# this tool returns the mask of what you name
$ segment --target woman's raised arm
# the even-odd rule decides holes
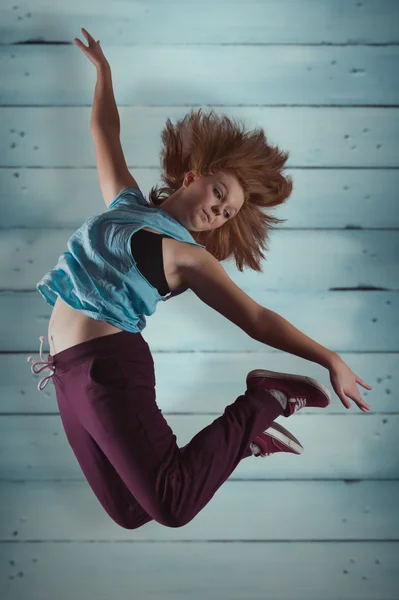
[[[96,128],[103,127],[109,130],[113,130],[120,134],[120,120],[113,90],[111,68],[101,49],[99,40],[95,41],[93,37],[82,27],[82,31],[88,42],[88,46],[86,46],[77,38],[74,39],[75,44],[79,47],[94,65],[97,71],[97,80],[94,95],[93,105],[91,117],[90,128]]]

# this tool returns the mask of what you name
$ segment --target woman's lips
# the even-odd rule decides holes
[[[208,222],[209,222],[209,218],[206,212],[202,209],[206,217]]]

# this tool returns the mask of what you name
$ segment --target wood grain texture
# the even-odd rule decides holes
[[[167,541],[160,543],[149,540],[143,543],[132,540],[117,543],[110,541],[80,543],[61,540],[55,543],[5,543],[0,545],[0,555],[4,568],[4,588],[8,600],[17,600],[28,597],[38,600],[52,600],[55,596],[61,600],[80,597],[105,599],[122,598],[174,600],[178,597],[192,598],[205,597],[210,600],[262,600],[266,598],[273,600],[335,600],[343,598],[353,600],[397,600],[398,579],[397,562],[397,544],[389,542],[322,542],[298,543],[277,541],[273,543],[251,542],[201,542],[195,541],[183,542]],[[72,518],[71,526],[76,527],[76,521]]]
[[[196,351],[192,348],[163,351],[152,350],[156,379],[157,401],[165,414],[210,415],[221,414],[226,406],[243,392],[247,373],[255,368],[264,368],[288,373],[305,374],[320,381],[324,385],[330,388],[329,372],[318,364],[261,345],[255,352],[232,351]],[[346,409],[335,394],[329,406],[322,411],[322,415],[351,415],[355,419],[378,414],[394,414],[398,412],[395,390],[398,386],[399,366],[398,352],[371,352],[365,351],[347,351],[340,354],[353,371],[372,385],[372,391],[362,390],[362,396],[371,402],[372,412],[367,415],[360,415],[357,406]],[[20,349],[18,353],[8,352],[0,354],[0,377],[2,385],[1,415],[18,414],[58,414],[54,385],[49,384],[41,393],[36,388],[42,374],[31,374],[30,363],[26,362],[27,354]],[[297,415],[320,414],[320,409],[305,407]],[[31,353],[35,359],[39,358],[37,346]],[[176,387],[176,372],[180,374]],[[47,358],[46,341],[44,354]]]
[[[251,457],[240,462],[228,479],[267,479],[271,477],[278,479],[296,478],[357,479],[399,479],[399,459],[396,453],[399,418],[397,414],[385,415],[322,415],[320,409],[318,414],[296,416],[295,423],[279,417],[278,422],[291,431],[301,442],[305,449],[300,457],[285,453],[279,453],[268,461]],[[54,479],[76,479],[83,478],[79,465],[67,441],[59,416],[31,416],[17,415],[0,418],[0,447],[2,458],[1,466],[2,478],[7,480]],[[200,431],[217,419],[220,415],[179,415],[171,414],[166,417],[175,435],[179,446],[184,446]],[[234,402],[237,396],[246,390],[240,390],[227,404]]]
[[[398,481],[302,480],[277,479],[270,474],[267,459],[254,459],[268,477],[268,481],[252,480],[229,480],[217,491],[212,500],[197,516],[184,527],[177,528],[163,527],[153,520],[138,529],[128,530],[115,525],[104,511],[85,480],[52,480],[8,481],[1,484],[0,504],[3,517],[0,530],[3,543],[33,542],[39,539],[47,543],[64,541],[77,542],[118,542],[143,543],[172,541],[177,545],[181,542],[196,541],[206,545],[209,540],[225,548],[224,542],[246,541],[247,545],[246,555],[252,553],[250,542],[274,544],[278,542],[297,543],[327,542],[326,546],[339,542],[363,541],[365,547],[370,542],[398,542],[399,519],[395,504],[398,492]],[[184,552],[184,546],[178,552]]]
[[[111,67],[116,100],[119,105],[181,106],[195,104],[221,106],[278,104],[309,105],[399,105],[399,81],[396,75],[399,52],[398,46],[365,47],[361,46],[340,47],[296,46],[294,52],[291,46],[202,45],[181,47],[166,44],[150,46],[116,46],[114,42],[108,46],[102,44]],[[45,95],[47,104],[59,106],[88,105],[92,103],[96,74],[90,61],[83,62],[73,45],[53,47],[49,55],[46,45],[22,45],[11,47],[0,47],[2,85],[0,89],[0,102],[4,105],[41,105]],[[74,84],[77,76],[84,81],[83,86]],[[34,78],[36,84],[26,88],[26,83]],[[47,69],[40,68],[45,60]]]
[[[84,4],[78,0],[57,4],[57,14],[50,12],[46,0],[36,0],[34,7],[28,9],[23,5],[3,5],[0,10],[1,38],[3,44],[28,43],[70,42],[77,34],[82,26],[96,33],[104,46],[117,43],[122,46],[129,46],[149,44],[184,44],[197,45],[207,43],[215,45],[228,43],[233,45],[250,44],[357,44],[361,45],[398,42],[397,20],[399,13],[399,8],[395,0],[366,0],[350,2],[343,0],[248,0],[243,4],[241,0],[192,0],[188,6],[186,0],[172,0],[166,4],[161,0],[149,0],[127,4],[124,0],[115,0],[111,3],[86,0]],[[187,26],[193,22],[196,26]]]
[[[397,208],[397,191],[399,187],[399,171],[394,168],[363,168],[361,158],[357,167],[346,168],[343,162],[334,168],[313,167],[309,166],[287,167],[286,172],[294,180],[294,189],[287,203],[280,206],[273,214],[288,221],[279,225],[271,239],[279,236],[282,229],[304,229],[313,231],[307,234],[311,240],[315,229],[399,229],[399,212]],[[89,217],[102,212],[104,207],[94,164],[86,168],[73,168],[51,167],[45,168],[8,166],[0,169],[0,205],[6,208],[2,215],[2,228],[17,228],[76,229]],[[159,181],[160,172],[158,167],[137,167],[132,170],[141,190],[147,198],[151,187]],[[389,161],[388,151],[383,160]],[[88,144],[87,150],[91,157],[91,148]],[[326,160],[334,160],[331,154]],[[82,135],[81,143],[86,143]],[[327,119],[332,114],[326,114]],[[334,161],[339,161],[336,155]],[[303,146],[307,143],[304,139]]]
[[[109,600],[189,599],[201,600],[398,600],[399,502],[398,406],[399,348],[399,217],[397,193],[399,185],[399,48],[399,3],[388,0],[199,0],[86,2],[37,0],[34,4],[4,3],[0,6],[0,550],[0,596],[6,600]],[[263,127],[269,142],[290,153],[285,172],[295,180],[291,199],[272,214],[288,220],[272,233],[263,273],[238,272],[231,260],[222,263],[231,278],[258,302],[277,312],[320,343],[336,351],[374,390],[359,389],[373,410],[365,415],[353,406],[347,411],[334,394],[329,410],[303,409],[290,420],[279,419],[305,446],[302,456],[283,455],[242,461],[206,507],[184,528],[167,528],[153,521],[133,532],[117,526],[103,510],[83,476],[63,431],[52,383],[40,394],[36,387],[41,375],[33,375],[25,358],[31,353],[38,360],[39,335],[46,336],[51,309],[35,289],[36,282],[55,265],[71,234],[88,218],[104,211],[89,126],[95,79],[94,68],[72,43],[82,26],[99,39],[113,70],[114,87],[121,120],[121,140],[127,163],[145,196],[159,180],[160,134],[168,117],[174,122],[192,108],[207,107],[244,121],[248,128]],[[331,388],[327,369],[259,344],[188,292],[160,306],[142,334],[154,354],[157,401],[182,446],[245,391],[245,375],[255,367],[309,375]]]
[[[216,111],[243,121],[249,130],[259,126],[264,129],[268,142],[290,153],[286,166],[322,168],[396,168],[398,163],[397,152],[399,136],[398,109],[391,107],[386,108],[312,107],[226,107]],[[3,167],[84,168],[95,166],[95,153],[89,132],[90,108],[82,107],[3,107],[0,111],[2,125],[0,141],[0,160]],[[168,117],[174,122],[185,114],[190,108],[121,106],[119,110],[121,121],[121,141],[129,168],[159,167],[160,135]],[[191,105],[195,110],[200,105]]]

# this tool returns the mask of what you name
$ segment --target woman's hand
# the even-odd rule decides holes
[[[372,388],[353,372],[337,354],[336,357],[329,367],[330,376],[330,380],[335,392],[341,400],[342,404],[349,409],[351,405],[349,398],[355,401],[355,402],[364,413],[371,409],[371,408],[362,398],[358,389],[357,384],[358,383],[367,389],[371,390]]]
[[[104,65],[110,66],[102,51],[99,40],[96,42],[92,36],[82,27],[82,33],[86,38],[88,42],[88,48],[81,42],[79,38],[74,38],[75,43],[86,55],[93,64],[98,68]]]

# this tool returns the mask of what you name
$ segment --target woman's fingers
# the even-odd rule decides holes
[[[347,391],[343,389],[337,389],[336,392],[344,406],[349,409],[351,405],[350,400],[354,401],[360,409],[364,412],[368,412],[371,408],[365,401],[358,392],[358,390],[355,391],[351,389]]]
[[[89,41],[93,39],[91,35],[83,28],[81,28],[81,30],[83,34]]]
[[[371,386],[367,384],[362,380],[359,377],[358,379],[358,383],[359,383],[365,388],[371,390],[372,388]]]
[[[103,64],[108,64],[100,45],[100,39],[96,42],[92,36],[82,26],[81,30],[88,43],[87,47],[79,38],[74,38],[74,43],[80,48],[93,64],[97,67]]]
[[[356,403],[359,407],[360,408],[365,411],[371,410],[371,408],[363,399],[360,395],[352,395],[352,393],[349,397],[356,402]]]
[[[95,44],[96,42],[93,37],[89,34],[89,32],[83,28],[81,28],[82,32],[84,36],[87,40],[89,44],[89,48],[91,44]]]
[[[356,379],[356,382],[360,384],[365,388],[371,390],[372,388],[373,387],[363,381],[358,375],[354,374]]]

